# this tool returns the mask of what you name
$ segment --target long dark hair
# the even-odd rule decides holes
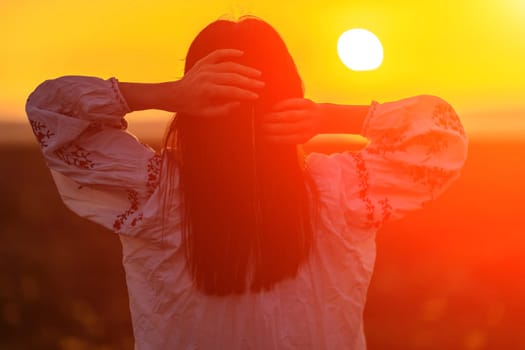
[[[221,295],[244,293],[248,289],[254,292],[271,289],[277,282],[296,276],[299,268],[307,259],[312,248],[314,219],[316,215],[317,191],[305,167],[304,156],[299,146],[292,144],[271,144],[264,141],[260,133],[263,114],[275,103],[288,98],[303,97],[303,85],[293,60],[279,34],[268,23],[253,17],[244,17],[238,22],[219,20],[210,24],[199,33],[190,46],[185,63],[185,74],[200,59],[213,51],[223,48],[231,48],[243,50],[245,55],[235,60],[262,71],[261,79],[266,83],[256,103],[246,103],[228,116],[213,118],[201,118],[178,113],[168,128],[163,147],[168,150],[165,165],[168,169],[167,182],[175,181],[174,173],[178,167],[180,191],[182,200],[182,239],[190,272],[197,288],[206,294]],[[174,194],[168,191],[165,196],[164,207]]]

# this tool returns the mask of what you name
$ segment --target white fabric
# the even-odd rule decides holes
[[[467,155],[467,139],[455,111],[444,101],[434,96],[419,96],[384,104],[373,102],[361,133],[371,141],[365,150],[327,155],[315,153],[308,155],[307,163],[321,194],[321,222],[316,231],[314,249],[309,262],[302,267],[296,279],[281,282],[270,292],[224,297],[205,296],[194,289],[184,265],[184,254],[180,246],[180,214],[177,200],[173,203],[167,237],[161,242],[159,198],[159,156],[126,131],[124,116],[129,110],[114,79],[104,80],[90,77],[68,76],[44,82],[32,93],[27,104],[27,113],[62,198],[73,211],[118,233],[122,244],[136,349],[316,349],[366,349],[362,317],[375,259],[375,233],[386,220],[399,217],[435,198],[458,176]]]

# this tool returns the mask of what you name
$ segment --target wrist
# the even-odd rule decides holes
[[[155,105],[154,109],[158,109],[171,112],[175,112],[179,111],[180,107],[180,102],[182,98],[181,94],[182,92],[179,81],[171,81],[169,82],[157,83],[151,91],[150,98],[153,105]]]
[[[172,112],[176,110],[176,103],[173,102],[178,100],[176,82],[154,83],[137,83],[119,82],[119,90],[126,101],[131,111],[137,111],[151,109],[158,109]]]
[[[360,134],[364,120],[368,112],[369,106],[363,105],[346,105],[326,103],[318,104],[321,111],[321,119],[319,127],[319,134]]]

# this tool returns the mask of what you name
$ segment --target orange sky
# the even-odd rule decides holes
[[[68,74],[93,75],[104,77],[116,76],[123,81],[160,81],[176,79],[182,72],[182,60],[191,40],[204,25],[221,16],[234,18],[246,14],[258,15],[275,26],[289,46],[305,82],[307,97],[321,102],[368,103],[372,100],[385,101],[422,93],[439,95],[452,103],[462,117],[467,130],[471,135],[516,136],[525,132],[525,25],[525,0],[509,0],[417,1],[413,0],[289,1],[264,0],[260,1],[223,1],[219,0],[178,2],[170,1],[93,0],[88,2],[19,0],[2,1],[0,10],[0,121],[24,120],[24,100],[38,83],[46,79]],[[337,57],[336,47],[338,36],[346,29],[361,27],[373,31],[383,43],[385,54],[383,65],[376,71],[354,72],[346,68]],[[166,118],[166,113],[140,113],[138,120]]]

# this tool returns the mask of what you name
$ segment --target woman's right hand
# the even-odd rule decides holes
[[[320,105],[308,99],[300,98],[291,98],[277,103],[270,112],[264,115],[263,129],[266,141],[274,143],[304,144],[319,133],[323,117]]]
[[[234,49],[219,49],[202,58],[178,81],[173,83],[170,99],[174,105],[171,109],[176,112],[207,117],[213,117],[227,114],[240,105],[242,101],[254,100],[258,98],[257,90],[264,87],[264,82],[258,79],[262,73],[256,69],[227,60],[229,59],[242,56],[244,52]]]

